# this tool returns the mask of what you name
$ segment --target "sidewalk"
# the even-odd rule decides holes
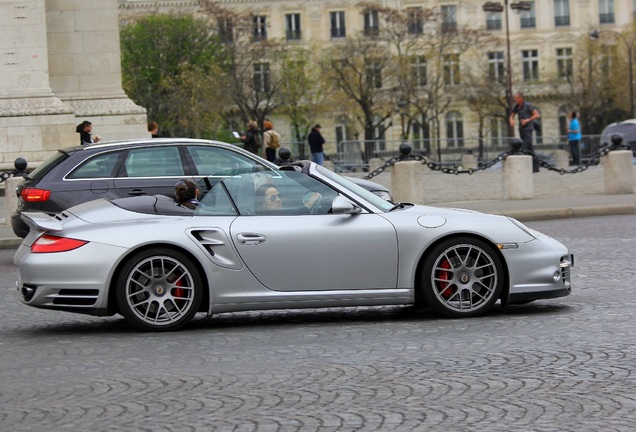
[[[604,194],[602,167],[592,167],[588,170],[574,175],[563,175],[543,170],[533,177],[535,198],[526,200],[503,200],[501,188],[501,172],[480,172],[473,175],[451,175],[435,172],[427,172],[422,174],[422,199],[419,204],[441,207],[458,208],[509,216],[524,221],[627,214],[636,214],[636,194],[612,195]],[[22,240],[15,236],[10,225],[6,225],[4,218],[0,218],[0,249],[16,248]],[[391,187],[391,173],[384,173],[370,180]],[[346,175],[362,177],[365,173],[347,173]],[[4,209],[4,197],[0,197],[0,210]],[[636,184],[636,165],[634,179]]]

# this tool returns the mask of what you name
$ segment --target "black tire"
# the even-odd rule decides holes
[[[491,245],[481,240],[468,237],[458,237],[445,240],[428,252],[421,276],[422,293],[428,305],[438,314],[448,317],[472,317],[485,314],[493,308],[500,295],[503,286],[504,276],[503,266],[499,256]]]
[[[116,281],[116,297],[119,311],[133,327],[143,331],[176,331],[189,323],[199,309],[202,297],[203,283],[197,268],[189,258],[182,253],[165,248],[155,248],[140,252],[130,257],[123,267]]]

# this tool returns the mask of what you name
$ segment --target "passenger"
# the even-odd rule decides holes
[[[280,214],[310,214],[317,204],[319,204],[322,198],[321,194],[316,192],[306,194],[308,197],[302,206],[294,208],[283,208],[283,202],[279,190],[271,184],[263,184],[256,190],[256,205],[255,207],[257,214],[265,215]]]
[[[193,210],[197,208],[199,204],[198,197],[199,192],[194,182],[190,180],[180,180],[175,186],[175,200],[179,205]]]

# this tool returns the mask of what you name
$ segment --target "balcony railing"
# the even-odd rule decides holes
[[[556,16],[555,19],[555,26],[569,26],[570,24],[570,17],[569,15],[567,16]]]
[[[521,18],[521,28],[535,28],[536,26],[536,18],[532,17],[527,17],[529,18]]]
[[[501,30],[502,28],[502,21],[500,20],[487,20],[486,23],[486,29],[489,30]]]
[[[364,28],[364,35],[367,36],[375,36],[379,35],[379,26],[368,26]]]
[[[332,27],[331,30],[331,38],[342,38],[346,37],[346,28],[344,27]]]
[[[286,39],[289,40],[301,40],[302,38],[302,32],[299,30],[286,30]]]
[[[443,22],[442,25],[442,32],[449,33],[458,31],[457,30],[457,22]]]
[[[601,13],[599,16],[599,20],[601,24],[614,23],[615,21],[614,13]]]

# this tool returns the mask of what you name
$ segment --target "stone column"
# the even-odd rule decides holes
[[[507,200],[529,199],[533,198],[533,187],[532,156],[522,155],[513,155],[507,157],[503,162],[502,174],[503,180],[503,198]]]
[[[568,170],[569,168],[569,152],[565,150],[560,149],[555,151],[555,160],[556,168],[562,168]]]
[[[0,127],[0,163],[12,164],[17,157],[24,157],[28,160],[42,160],[48,157],[51,149],[67,145],[75,138],[73,110],[54,95],[50,87],[45,12],[45,0],[1,0],[0,5],[0,26],[2,33],[0,40]]]
[[[48,36],[50,81],[52,89],[59,98],[74,109],[77,123],[87,119],[93,123],[93,134],[108,140],[149,137],[145,109],[136,105],[126,95],[122,89],[118,8],[117,0],[46,0],[46,17]]]
[[[628,150],[612,150],[602,159],[606,159],[603,166],[604,172],[605,194],[629,194],[634,192],[634,173],[632,158],[632,151]]]

